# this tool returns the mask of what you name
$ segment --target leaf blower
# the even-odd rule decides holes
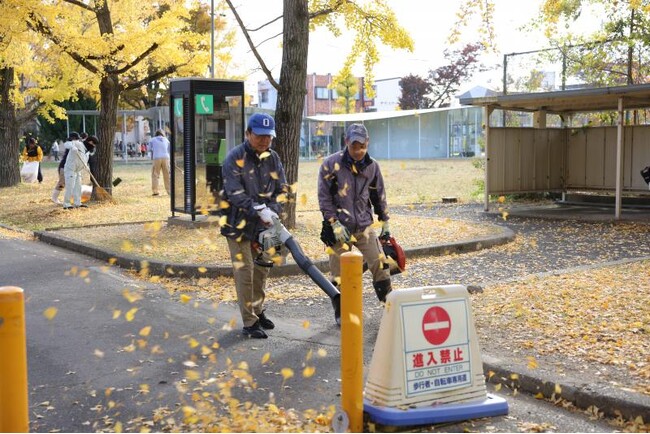
[[[406,259],[404,251],[402,248],[392,236],[388,236],[379,238],[384,254],[388,262],[384,264],[384,268],[389,267],[391,275],[398,274],[404,271],[406,267]]]
[[[257,243],[252,243],[256,256],[254,260],[256,264],[267,267],[272,267],[274,263],[272,256],[279,253],[283,244],[289,250],[298,266],[330,297],[334,310],[336,323],[340,326],[340,292],[321,272],[305,254],[298,243],[277,217],[273,217],[273,223],[271,227],[260,232],[257,238]]]

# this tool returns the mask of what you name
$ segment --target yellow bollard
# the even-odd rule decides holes
[[[26,343],[24,312],[24,298],[23,289],[16,287],[0,287],[0,351],[1,355],[0,360],[0,432],[29,432],[28,399],[27,366]]]
[[[342,386],[342,407],[349,419],[349,432],[362,432],[363,426],[363,334],[362,299],[362,285],[363,257],[361,253],[355,251],[342,254],[340,258],[341,268],[341,364]]]

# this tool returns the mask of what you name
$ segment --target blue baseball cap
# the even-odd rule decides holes
[[[254,134],[259,135],[269,135],[274,137],[276,136],[275,127],[275,122],[273,118],[269,115],[265,113],[255,113],[248,119],[248,127]]]

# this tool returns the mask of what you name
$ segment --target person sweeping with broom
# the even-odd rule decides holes
[[[85,144],[76,138],[66,142],[65,146],[69,151],[64,168],[65,186],[63,209],[67,209],[83,207],[87,207],[87,205],[81,203],[82,171],[85,170],[89,171],[87,166],[89,158],[94,153],[98,141],[96,137],[92,136],[86,139]],[[73,200],[73,205],[69,205],[71,197]]]

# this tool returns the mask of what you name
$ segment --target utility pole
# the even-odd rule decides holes
[[[214,55],[214,33],[215,29],[214,22],[214,0],[211,0],[211,7],[210,11],[211,23],[211,63],[210,78],[214,78],[215,74]]]

